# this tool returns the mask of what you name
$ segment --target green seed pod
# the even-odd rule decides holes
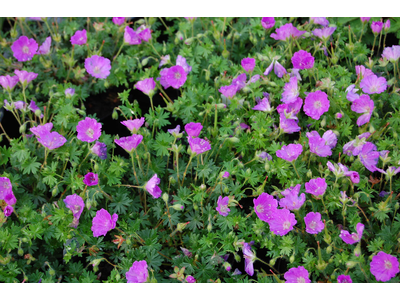
[[[230,53],[229,54],[229,50],[228,52],[226,49],[222,51],[222,55],[226,60],[228,58]]]
[[[312,178],[312,171],[310,170],[308,170],[307,175],[308,178]]]
[[[117,274],[115,276],[116,281],[119,281],[121,277],[118,271]]]
[[[55,197],[58,193],[58,191],[57,186],[53,188],[52,191],[52,196]]]
[[[276,262],[276,259],[274,258],[270,260],[269,264],[272,266],[274,266]]]
[[[331,274],[330,278],[332,279],[330,280],[335,280],[336,279],[336,275],[335,274]]]
[[[56,274],[54,270],[50,268],[49,271],[49,275],[51,276],[55,276],[55,274]]]
[[[25,243],[29,242],[28,241],[28,240],[25,236],[23,239],[22,237],[22,242]]]
[[[266,161],[264,167],[264,168],[267,173],[270,169],[270,165],[268,161]]]
[[[208,233],[209,231],[210,233],[212,229],[212,225],[210,221],[207,226]]]
[[[198,206],[195,202],[193,205],[194,210],[197,211],[198,210]]]
[[[118,118],[118,113],[116,109],[114,109],[112,114],[112,118],[115,120],[119,119]]]
[[[358,263],[353,261],[350,261],[346,262],[346,267],[350,269],[356,266],[357,264]]]
[[[94,165],[94,169],[97,173],[99,170],[99,166],[97,162],[96,161]]]

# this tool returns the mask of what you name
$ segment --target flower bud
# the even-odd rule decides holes
[[[24,252],[22,248],[19,248],[18,250],[18,254],[19,256],[23,256]]]
[[[361,249],[360,244],[362,243],[358,243],[355,249],[354,250],[354,255],[357,257],[359,257],[361,253]]]
[[[226,60],[228,58],[230,53],[229,52],[229,51],[225,49],[225,50],[222,51],[222,55]]]
[[[169,180],[171,184],[175,184],[176,183],[176,179],[172,176],[171,177],[170,175]]]
[[[97,267],[103,259],[104,258],[98,258],[100,259],[96,259],[92,261],[92,265],[93,267]]]
[[[270,260],[269,263],[271,266],[274,266],[276,262],[276,258],[275,260],[274,258]]]
[[[87,199],[86,202],[86,204],[85,205],[88,210],[90,210],[92,205],[92,200],[91,199]]]
[[[26,125],[24,124],[22,124],[19,129],[19,131],[21,134],[25,133],[26,129]]]
[[[165,192],[162,196],[162,198],[166,204],[168,203],[169,195],[166,193]]]
[[[187,45],[191,45],[194,40],[194,38],[189,38],[187,39],[183,42]]]
[[[325,127],[326,123],[326,117],[324,117],[320,124],[321,127]]]
[[[185,229],[185,227],[191,222],[186,222],[188,223],[178,223],[177,226],[177,230],[181,232]]]
[[[195,202],[193,205],[194,210],[197,211],[198,210],[198,206]]]
[[[326,248],[326,251],[329,255],[332,251],[332,246],[330,245]]]
[[[112,119],[117,120],[118,118],[118,113],[116,109],[114,108],[112,115]]]
[[[16,38],[18,34],[18,33],[15,27],[14,27],[10,30],[10,34],[12,39],[16,39]]]
[[[178,203],[176,204],[175,204],[172,206],[171,207],[176,210],[179,211],[183,210],[184,209],[184,205]]]
[[[270,169],[270,165],[268,161],[266,161],[264,167],[264,168],[267,173]]]
[[[25,236],[23,239],[22,237],[22,242],[25,243],[29,242],[28,241],[28,240]]]
[[[236,262],[240,262],[241,261],[241,257],[235,252],[234,254],[234,258]]]
[[[57,186],[53,188],[52,191],[52,196],[55,197],[58,193],[58,191]]]
[[[37,117],[41,117],[42,113],[40,109],[36,109],[38,110],[35,110],[35,114]]]
[[[223,266],[225,269],[225,270],[229,272],[230,270],[231,272],[231,266],[228,262],[224,262],[223,265]]]
[[[330,278],[332,279],[330,280],[335,280],[336,279],[336,275],[334,274],[335,273],[331,274]]]
[[[131,243],[131,241],[128,237],[125,242],[126,242],[127,245],[130,245]]]
[[[115,276],[116,281],[118,282],[119,281],[121,277],[118,271],[117,274]]]
[[[357,264],[358,263],[353,261],[350,261],[346,262],[346,267],[350,269],[356,266]]]
[[[293,263],[295,261],[295,257],[293,253],[292,255],[289,259],[290,263]]]
[[[316,266],[316,268],[320,271],[324,271],[328,265],[329,264],[324,261],[322,260],[318,262]]]
[[[108,80],[104,80],[104,87],[106,88],[110,87],[108,86],[110,85]]]
[[[210,221],[207,226],[208,233],[209,231],[210,233],[212,229],[212,225]]]
[[[310,168],[307,172],[307,176],[308,178],[312,178],[312,172]]]
[[[55,276],[56,273],[55,273],[54,269],[50,268],[49,271],[49,275],[51,276]]]

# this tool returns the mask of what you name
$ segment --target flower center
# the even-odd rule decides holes
[[[386,260],[385,259],[384,267],[385,265],[385,269],[389,270],[390,269],[392,268],[392,263],[390,261]]]
[[[174,78],[176,79],[180,79],[181,78],[181,74],[178,72],[174,74]]]
[[[287,230],[288,229],[290,228],[291,224],[289,221],[287,221],[283,223],[283,229]]]
[[[309,224],[309,226],[311,229],[315,229],[316,227],[316,223],[317,222],[313,221]]]
[[[322,103],[319,101],[315,101],[314,104],[314,108],[318,109],[322,107]]]
[[[90,180],[91,183],[94,183],[96,180],[94,176],[90,176],[89,180]]]
[[[94,133],[93,129],[89,128],[86,132],[87,135],[91,138],[93,138]]]
[[[261,213],[264,212],[264,206],[262,205],[258,205],[257,207],[257,211]]]
[[[74,215],[78,213],[81,207],[78,205],[74,205],[73,209],[72,210]]]
[[[224,213],[227,212],[228,206],[227,205],[223,205],[220,207],[220,211]]]
[[[378,91],[378,87],[374,85],[370,88],[371,93],[372,92],[377,92]]]
[[[0,187],[6,189],[10,188],[8,187],[8,183],[5,181],[1,182],[0,183]]]
[[[298,277],[297,279],[297,283],[305,283],[305,279],[302,277]]]
[[[29,47],[28,46],[24,46],[22,49],[22,52],[26,54],[30,53],[29,52]]]
[[[100,73],[100,68],[97,66],[95,67],[93,72],[96,73]]]

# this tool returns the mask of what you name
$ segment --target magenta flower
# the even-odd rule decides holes
[[[363,94],[358,99],[354,100],[354,101],[351,107],[351,110],[357,113],[362,113],[362,114],[357,120],[357,126],[361,126],[369,122],[374,108],[374,101],[370,99],[371,98],[367,95]]]
[[[96,216],[94,217],[92,221],[92,225],[91,229],[94,237],[105,236],[109,230],[111,230],[115,228],[117,220],[118,220],[118,215],[114,213],[111,217],[110,213],[108,211],[102,208],[96,212]]]
[[[400,57],[400,46],[396,45],[395,46],[389,47],[387,47],[383,50],[382,57],[387,59],[388,60],[393,63],[397,61]]]
[[[255,66],[255,59],[253,58],[244,58],[243,60],[242,58],[241,64],[243,68],[246,72],[252,72],[254,70]]]
[[[274,58],[271,63],[264,73],[265,76],[269,75],[269,74],[272,70],[274,67],[274,73],[280,78],[282,78],[284,74],[288,73],[287,72],[285,68],[277,61]]]
[[[103,159],[103,160],[107,158],[107,147],[105,143],[103,143],[96,141],[95,145],[91,148],[91,152],[97,156],[101,159]]]
[[[181,135],[183,132],[181,134],[180,129],[180,125],[177,125],[176,128],[172,129],[168,129],[168,132],[176,138],[181,137],[183,136]]]
[[[291,162],[297,159],[300,154],[301,154],[303,149],[301,144],[290,144],[287,146],[282,146],[281,150],[277,150],[276,153],[277,156],[289,162]]]
[[[148,78],[137,82],[134,87],[137,89],[138,89],[148,96],[152,96],[154,93],[154,89],[155,91],[156,84],[153,78]]]
[[[329,21],[324,17],[310,17],[311,21],[315,24],[324,26],[328,26],[329,25]]]
[[[306,31],[301,31],[292,25],[292,23],[288,23],[276,29],[276,33],[273,33],[269,36],[272,38],[276,40],[288,41],[290,38],[291,37],[294,39],[306,33]]]
[[[280,207],[288,209],[293,211],[294,210],[299,210],[304,203],[306,199],[305,195],[303,192],[299,197],[299,194],[301,186],[302,185],[298,184],[296,186],[288,188],[280,193],[285,197],[281,199],[280,199],[279,203]]]
[[[352,102],[360,97],[356,92],[359,90],[357,89],[356,89],[354,84],[350,85],[346,90],[347,94],[346,96],[347,100],[350,100],[348,101]]]
[[[87,72],[91,75],[96,78],[104,79],[108,77],[110,74],[111,67],[111,63],[109,59],[100,56],[94,55],[89,58],[85,58],[85,68]]]
[[[339,236],[346,244],[353,244],[358,242],[361,241],[362,236],[364,229],[365,226],[361,223],[359,223],[356,225],[356,229],[357,233],[353,233],[351,234],[346,230],[341,230],[341,232]]]
[[[128,272],[126,272],[127,283],[142,283],[146,282],[149,275],[148,272],[148,266],[146,260],[141,260],[143,261],[135,261],[132,265]]]
[[[141,135],[132,134],[134,135],[127,137],[123,137],[119,139],[115,139],[114,142],[128,152],[131,153],[133,152],[141,142],[143,138],[143,136]]]
[[[33,38],[29,39],[25,36],[21,36],[12,44],[11,48],[13,52],[13,56],[19,61],[21,62],[28,61],[32,60],[33,57],[36,53],[38,49],[38,45],[36,41]]]
[[[63,200],[67,208],[68,208],[72,211],[73,215],[73,221],[70,226],[77,228],[81,214],[83,211],[85,204],[82,198],[76,194],[75,194],[67,196],[64,200]]]
[[[295,217],[296,216],[287,209],[278,209],[274,211],[272,218],[268,223],[272,232],[280,236],[284,236],[285,235],[292,230],[294,225],[297,224]]]
[[[52,40],[50,35],[49,37],[47,37],[43,43],[39,48],[37,52],[38,55],[46,55],[50,53],[51,42]]]
[[[352,280],[350,276],[348,275],[339,275],[337,279],[338,283],[352,283]]]
[[[224,175],[223,173],[222,178],[228,178],[230,175],[230,173],[226,171],[225,173],[224,171]]]
[[[31,82],[33,80],[37,78],[38,74],[33,72],[28,72],[24,70],[18,71],[20,70],[15,70],[14,72],[17,76],[22,85],[25,86]]]
[[[378,254],[373,257],[370,266],[370,271],[375,277],[377,281],[385,282],[396,276],[396,274],[400,272],[399,267],[399,262],[397,257],[393,256],[382,251],[381,250]]]
[[[8,205],[4,208],[4,216],[7,217],[11,216],[11,214],[12,214],[14,210],[12,206]]]
[[[145,25],[141,25],[140,27],[136,29],[136,32],[141,40],[147,42],[151,39],[151,31],[150,29],[145,27]]]
[[[12,195],[12,186],[10,181],[9,178],[5,177],[0,177],[0,199],[4,200],[6,195],[10,194],[11,193]]]
[[[15,196],[12,191],[12,190],[10,191],[5,195],[3,200],[9,205],[16,205],[14,204],[18,201],[17,200]]]
[[[181,87],[186,82],[187,76],[187,75],[183,67],[179,66],[174,66],[170,68],[169,68],[165,78],[168,84],[174,88],[177,89]]]
[[[180,248],[184,254],[186,256],[190,258],[191,256],[192,258],[192,251],[191,253],[188,249],[181,247]]]
[[[15,86],[18,82],[20,77],[16,76],[4,75],[6,76],[0,76],[0,84],[6,91],[11,92],[11,91]]]
[[[365,66],[360,65],[359,66],[355,66],[356,74],[363,78],[367,77],[371,75],[375,75],[374,74],[370,69],[363,67]]]
[[[325,27],[321,29],[316,29],[312,31],[313,35],[318,37],[323,40],[328,40],[328,39],[333,33],[336,29],[338,27]]]
[[[363,91],[364,93],[371,94],[379,94],[386,90],[387,88],[387,82],[385,78],[383,77],[379,77],[379,78],[375,75],[371,75],[367,77],[364,77],[360,83],[360,87]]]
[[[262,17],[261,21],[261,25],[266,29],[270,29],[270,28],[274,27],[275,23],[275,21],[274,17]]]
[[[196,280],[193,276],[189,275],[185,277],[185,279],[187,283],[196,283]]]
[[[343,114],[341,113],[336,113],[335,118],[337,119],[341,119],[343,116]]]
[[[378,162],[379,158],[379,153],[377,150],[376,152],[377,148],[372,142],[367,142],[362,148],[360,154],[359,152],[359,157],[361,162],[368,170],[372,172],[376,171],[376,166]]]
[[[139,119],[136,119],[132,120],[122,121],[121,124],[122,124],[128,128],[133,134],[135,134],[139,131],[140,127],[144,124],[145,120],[144,116]]]
[[[360,180],[360,177],[358,172],[354,171],[349,171],[344,173],[345,176],[349,176],[351,181],[352,181],[352,183],[358,184]]]
[[[30,110],[36,114],[38,110],[40,113],[41,111],[39,107],[36,105],[35,101],[31,100],[31,101],[28,107]],[[43,118],[43,114],[41,113],[40,118]]]
[[[198,137],[203,127],[201,124],[202,123],[196,123],[192,122],[190,123],[185,125],[185,130],[188,135],[195,138],[196,137]]]
[[[280,122],[279,126],[283,131],[283,132],[291,134],[291,133],[298,132],[302,129],[298,125],[298,121],[293,119],[287,119],[284,115],[280,115]]]
[[[231,99],[236,95],[237,91],[237,86],[235,85],[231,85],[227,86],[221,86],[219,90],[217,90],[223,94],[223,95],[229,99]]]
[[[61,135],[57,132],[48,132],[50,133],[45,133],[41,135],[41,136],[37,138],[38,142],[50,150],[52,150],[60,147],[64,145],[67,140],[64,136]]]
[[[75,89],[71,88],[67,88],[65,91],[65,94],[67,98],[70,97],[72,97],[75,93]]]
[[[360,17],[360,19],[362,23],[369,22],[369,20],[372,18],[370,17]]]
[[[269,222],[271,220],[277,209],[278,203],[276,199],[272,196],[267,193],[262,193],[262,194],[253,200],[254,205],[254,209],[256,213],[259,218],[260,219],[265,222]]]
[[[325,141],[326,145],[330,147],[331,149],[335,147],[337,143],[337,137],[335,133],[331,130],[329,130],[325,132],[322,137]]]
[[[219,213],[221,215],[225,217],[229,215],[230,210],[228,207],[229,201],[229,197],[225,196],[227,197],[222,198],[222,196],[219,196],[217,203],[217,205],[216,209]]]
[[[322,115],[329,110],[330,104],[330,102],[326,93],[318,90],[318,91],[314,92],[310,92],[307,96],[305,100],[305,105],[304,103],[303,109],[306,115],[312,118],[312,119],[319,120]]]
[[[304,50],[300,50],[296,52],[291,59],[293,65],[295,69],[309,69],[313,67],[314,63],[314,58],[311,54]]]
[[[291,103],[296,101],[299,95],[299,91],[297,79],[296,77],[291,77],[289,82],[284,84],[286,85],[284,87],[284,92],[282,93],[282,97],[281,101],[285,103]]]
[[[87,33],[85,29],[81,30],[77,30],[73,36],[71,37],[70,41],[72,45],[83,45],[87,43]]]
[[[136,45],[141,44],[141,39],[138,34],[138,33],[133,30],[133,29],[128,26],[125,27],[124,36],[124,42],[130,45]]]
[[[199,138],[192,138],[190,135],[188,138],[189,145],[192,152],[198,155],[199,154],[203,153],[211,149],[211,147],[210,143],[206,140]]]
[[[308,182],[305,183],[306,193],[309,193],[315,196],[320,196],[324,195],[325,191],[326,191],[327,185],[325,181],[325,178],[315,178],[317,179],[312,179]]]
[[[366,139],[372,134],[368,132],[366,132],[356,137],[358,138],[349,142],[344,145],[343,149],[343,153],[348,155],[349,156],[354,156],[358,155],[361,151],[363,147],[366,143],[367,142]]]
[[[290,103],[287,103],[278,105],[277,110],[281,117],[286,117],[284,118],[296,120],[298,119],[296,115],[299,113],[303,104],[303,101],[299,96],[296,100]]]
[[[77,127],[76,125],[76,129],[78,133],[77,138],[82,141],[90,143],[91,142],[98,140],[101,135],[101,131],[102,125],[94,119],[87,117],[83,120],[79,121]]]
[[[384,31],[387,33],[389,31],[391,23],[390,25],[390,19],[387,19],[385,23],[384,24]]]
[[[375,35],[380,33],[383,27],[383,22],[375,21],[376,22],[372,22],[371,27],[372,30]]]
[[[321,220],[321,215],[319,212],[315,213],[313,212],[309,212],[304,218],[304,219],[306,226],[306,232],[310,234],[317,234],[323,230],[325,226],[323,222]]]
[[[251,109],[255,110],[267,112],[270,112],[272,109],[269,102],[267,97],[262,98],[264,99],[259,100],[257,105],[256,105]]]
[[[289,269],[284,275],[284,277],[286,281],[286,283],[310,283],[311,281],[309,278],[309,274],[307,270],[302,266],[298,266],[300,267]]]
[[[319,136],[318,132],[314,131],[311,133],[306,133],[307,138],[308,136],[309,142],[310,152],[311,152],[321,157],[326,157],[332,155],[331,147],[327,146],[325,140]]]
[[[91,172],[90,172],[84,176],[83,183],[88,186],[94,186],[98,184],[98,174],[95,174]]]
[[[251,247],[248,243],[244,243],[242,249],[243,255],[245,259],[245,269],[246,273],[250,276],[253,276],[254,274],[254,268],[253,264],[256,259],[256,255],[254,253],[251,249]]]
[[[50,132],[53,127],[53,124],[51,122],[43,125],[39,125],[35,127],[30,128],[30,131],[37,137],[39,137],[45,134],[51,133]]]
[[[144,188],[156,199],[160,197],[162,192],[160,188],[159,189],[158,184],[160,184],[160,180],[157,175],[158,174],[154,174],[150,180],[145,184]]]
[[[186,74],[189,74],[193,68],[187,63],[186,58],[185,58],[180,55],[178,55],[176,60],[176,64],[177,66],[181,66],[184,70]],[[169,55],[167,55],[168,57],[169,60]]]
[[[125,21],[125,17],[113,17],[112,20],[112,22],[118,26],[122,25],[122,23],[123,25]]]

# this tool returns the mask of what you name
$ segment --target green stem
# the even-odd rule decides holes
[[[187,175],[187,170],[191,162],[193,157],[195,156],[191,155],[188,163],[186,167],[185,171],[183,175],[182,186],[183,184],[185,179],[186,173]]]
[[[362,22],[362,27],[361,34],[359,40],[360,43],[361,41],[361,40],[363,33],[365,24],[366,23]]]
[[[91,152],[90,149],[90,143],[88,143],[88,152],[84,159],[84,160],[82,160],[78,167],[78,172],[77,172],[79,175],[80,167],[81,167],[83,163],[87,158]]]
[[[134,164],[134,160],[133,153],[131,153],[131,157],[133,169],[134,175],[136,179],[138,185],[139,185],[138,176],[137,178],[136,170]]]
[[[113,60],[113,63],[119,55],[122,49],[125,44],[126,43],[122,42],[121,46],[118,51],[116,55]]]
[[[299,179],[301,180],[301,178],[295,166],[295,162],[293,161],[291,162]]]
[[[141,164],[139,156],[136,149],[135,148],[136,159],[138,160],[138,164],[140,169],[142,173],[143,176],[144,174]]]
[[[372,50],[372,57],[374,53],[374,48],[376,40],[377,35],[374,35],[374,40]]]
[[[151,104],[151,107],[154,113],[154,108],[152,98],[154,97],[151,95],[149,95],[150,100]]]

